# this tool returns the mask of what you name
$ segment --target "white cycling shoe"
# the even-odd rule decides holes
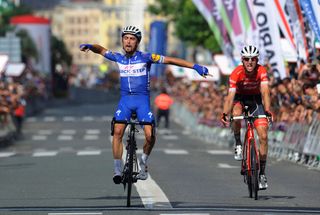
[[[137,176],[136,175],[136,179],[142,180],[146,180],[148,177],[148,172],[147,168],[148,169],[147,165],[143,162],[141,158],[139,160],[140,170]]]
[[[265,175],[259,175],[259,189],[262,190],[266,190],[268,186],[267,181],[267,179]]]
[[[243,159],[242,154],[242,146],[240,145],[236,145],[235,150],[234,158],[235,160],[240,161]]]

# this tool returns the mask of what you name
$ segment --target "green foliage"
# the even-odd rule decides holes
[[[166,16],[174,25],[175,29],[175,33],[178,38],[184,41],[193,46],[201,46],[209,50],[214,53],[220,52],[220,48],[214,37],[214,35],[205,19],[203,17],[199,12],[196,7],[191,0],[157,0],[155,4],[150,6],[148,8],[151,13],[158,15]]]
[[[10,27],[10,18],[14,16],[33,13],[32,12],[32,10],[24,6],[15,7],[14,5],[10,5],[10,7],[6,7],[5,9],[0,7],[0,36],[4,36],[7,31],[10,31],[14,29],[11,25]]]
[[[33,58],[36,60],[38,60],[38,51],[34,42],[32,38],[29,36],[28,31],[22,29],[17,32],[16,35],[17,36],[20,38],[21,42],[21,47],[22,59],[25,63],[27,60],[27,59],[32,57]]]
[[[66,66],[71,66],[72,62],[72,56],[68,51],[63,41],[54,36],[52,36],[51,39],[51,46],[52,60],[52,64],[53,68],[57,63],[64,64],[68,65]]]

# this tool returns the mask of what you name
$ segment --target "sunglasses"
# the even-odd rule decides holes
[[[243,57],[245,58],[241,58],[245,61],[249,61],[251,58],[251,61],[256,61],[259,59],[256,57],[249,58],[247,57]]]

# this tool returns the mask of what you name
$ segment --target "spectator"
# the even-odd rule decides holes
[[[157,110],[156,113],[156,120],[157,126],[159,126],[161,118],[164,117],[165,119],[165,128],[168,129],[169,127],[169,122],[170,108],[173,103],[173,99],[168,95],[166,88],[163,88],[160,94],[156,97],[154,102]]]

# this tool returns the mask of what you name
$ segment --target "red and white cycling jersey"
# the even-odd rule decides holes
[[[238,94],[251,95],[260,94],[260,85],[263,84],[268,84],[268,81],[267,72],[266,68],[258,64],[257,67],[258,67],[257,71],[253,74],[248,76],[245,72],[244,66],[240,65],[235,68],[231,74],[229,78],[229,91],[234,91]]]

